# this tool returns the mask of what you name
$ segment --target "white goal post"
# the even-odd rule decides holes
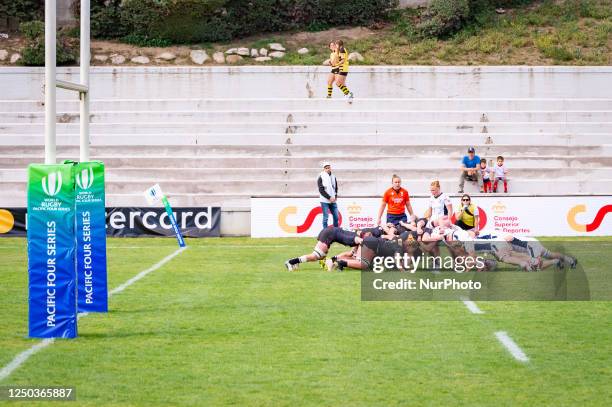
[[[90,52],[90,0],[80,0],[80,84],[60,80],[56,79],[56,12],[57,2],[53,0],[45,0],[45,164],[56,164],[56,87],[78,92],[80,101],[80,162],[89,161],[89,103],[90,99],[89,84]]]

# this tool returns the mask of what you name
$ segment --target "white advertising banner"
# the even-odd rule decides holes
[[[607,212],[612,212],[612,196],[521,197],[514,197],[493,195],[484,197],[474,197],[473,202],[479,209],[481,229],[483,233],[501,231],[524,236],[605,236],[612,235],[612,215],[606,217]],[[300,237],[317,236],[322,227],[322,210],[318,198],[251,198],[251,237]],[[381,198],[340,198],[337,205],[341,216],[341,228],[354,229],[375,226],[377,214],[381,203]],[[424,214],[428,198],[415,196],[411,201],[415,213],[419,216]],[[459,207],[459,198],[455,197],[452,201],[454,210]],[[331,213],[327,224],[332,224]]]

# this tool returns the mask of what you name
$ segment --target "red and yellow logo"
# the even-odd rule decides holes
[[[282,230],[288,233],[303,233],[310,229],[314,221],[317,216],[322,214],[322,209],[320,206],[312,209],[311,210],[302,224],[297,226],[292,226],[287,223],[287,218],[289,215],[293,215],[297,214],[297,206],[288,206],[281,210],[278,215],[278,223]],[[339,212],[339,225],[343,224],[342,223],[342,216]]]
[[[577,214],[587,211],[586,205],[582,204],[572,207],[568,212],[567,217],[567,221],[570,227],[574,230],[578,232],[591,232],[599,228],[605,217],[607,213],[612,212],[612,205],[606,205],[600,208],[592,222],[589,224],[579,224],[576,220]]]

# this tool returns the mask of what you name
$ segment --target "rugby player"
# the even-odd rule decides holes
[[[428,204],[424,217],[428,219],[436,227],[439,218],[446,215],[453,215],[451,199],[443,192],[441,192],[440,184],[438,180],[434,180],[430,185],[430,190],[431,194],[429,199]]]
[[[337,243],[347,246],[352,247],[359,245],[364,240],[356,234],[358,233],[343,229],[339,227],[329,226],[321,231],[318,236],[316,244],[312,253],[287,260],[285,263],[286,268],[290,271],[296,270],[299,266],[300,263],[317,261],[325,258],[332,244]]]
[[[548,250],[535,238],[516,237],[509,233],[494,234],[490,234],[479,237],[475,237],[471,232],[463,230],[455,225],[451,225],[452,232],[446,235],[448,241],[460,241],[469,243],[465,246],[468,251],[474,251],[490,253],[494,255],[498,260],[506,263],[516,265],[527,271],[541,270],[552,266],[556,266],[562,269],[566,264],[575,269],[577,262],[576,258]],[[442,221],[446,227],[446,220]]]
[[[340,261],[340,270],[347,266],[347,262],[349,268],[354,268],[359,269],[360,265],[359,261],[360,257],[360,246],[355,246],[352,250],[341,253],[328,259],[324,262],[320,261],[322,268],[329,271],[334,270],[336,266],[338,266],[337,262]],[[378,238],[386,240],[392,240],[398,238],[398,231],[394,224],[389,223],[389,224],[371,228],[366,228],[356,231],[357,235],[364,239],[370,237]]]
[[[402,256],[408,243],[396,238],[389,240],[381,237],[367,236],[363,240],[353,253],[351,257],[343,256],[344,257],[336,256],[326,260],[326,266],[327,270],[332,271],[338,268],[341,270],[348,268],[360,270],[366,270],[372,267],[372,262],[375,257],[393,257],[398,253]]]
[[[329,49],[332,51],[330,55],[330,64],[332,68],[330,75],[328,76],[327,91],[327,98],[332,98],[333,86],[334,82],[342,92],[347,100],[352,104],[353,94],[346,86],[346,79],[348,74],[349,66],[348,50],[345,48],[342,40],[337,40],[329,43]]]

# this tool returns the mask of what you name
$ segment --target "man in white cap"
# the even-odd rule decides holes
[[[339,224],[339,217],[337,205],[337,199],[338,187],[336,178],[331,171],[331,164],[328,162],[323,162],[323,170],[320,174],[317,180],[317,183],[320,196],[320,200],[323,216],[322,224],[325,229],[327,226],[329,213],[331,212],[333,219],[333,225],[338,228]]]

